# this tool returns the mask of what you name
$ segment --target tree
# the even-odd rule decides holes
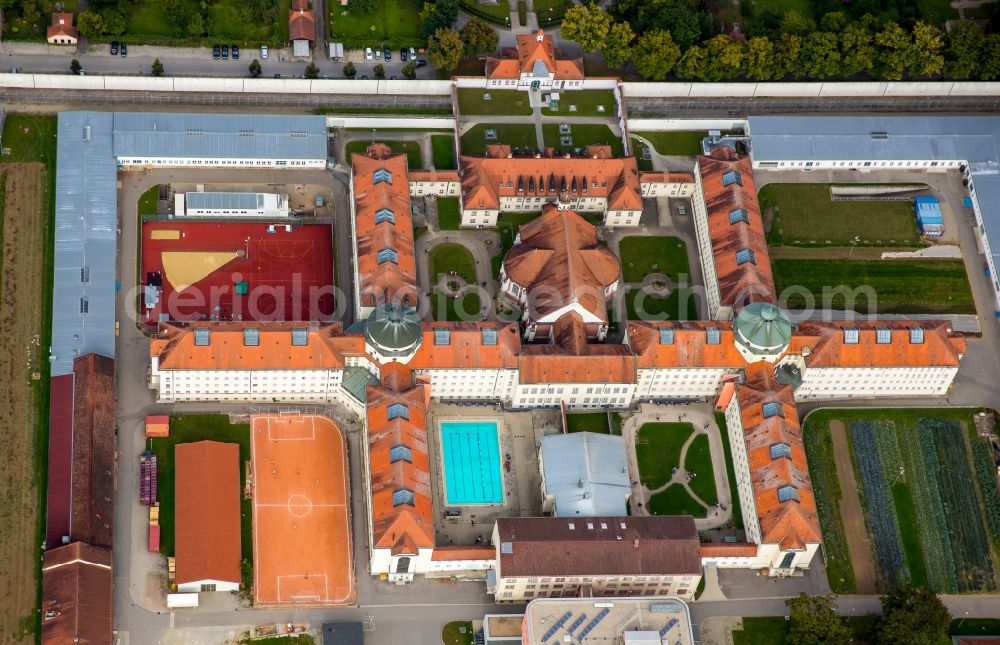
[[[747,44],[744,68],[747,76],[752,79],[760,81],[772,80],[775,71],[774,46],[770,39],[765,36],[751,37]]]
[[[428,43],[428,58],[435,67],[447,71],[454,70],[459,64],[462,58],[464,46],[457,31],[450,28],[443,27],[436,30]]]
[[[995,80],[1000,78],[1000,34],[990,34],[985,37],[982,50],[983,54],[980,60],[980,64],[979,77],[983,80]]]
[[[745,55],[745,44],[741,41],[719,34],[705,43],[707,57],[703,80],[714,81],[736,78],[742,74]]]
[[[72,59],[70,66],[71,73],[75,75],[79,75],[82,69],[80,62],[76,59]]]
[[[379,79],[385,79],[385,67],[381,64],[376,64],[373,69],[374,78]]]
[[[925,77],[939,75],[944,69],[944,45],[942,33],[939,29],[924,22],[919,21],[914,24],[913,31],[913,53],[909,70],[912,75]]]
[[[497,32],[485,22],[477,17],[472,17],[459,33],[463,43],[466,57],[471,58],[485,54],[492,54],[496,52],[499,38]]]
[[[205,25],[203,15],[199,12],[192,12],[188,18],[186,25],[187,35],[194,37],[200,37],[204,35],[205,31]]]
[[[707,58],[706,50],[701,47],[696,45],[686,50],[677,64],[677,74],[683,78],[699,80],[703,80]]]
[[[835,609],[836,598],[832,595],[820,596],[810,596],[802,593],[796,598],[787,599],[786,604],[789,608],[790,630],[786,640],[787,645],[845,645],[852,640],[852,633]]]
[[[602,9],[592,2],[586,6],[574,6],[567,10],[564,16],[560,33],[562,38],[577,42],[585,53],[592,53],[598,50],[605,41],[611,27],[611,18]]]
[[[101,12],[102,19],[104,24],[103,29],[104,34],[115,36],[124,34],[127,24],[124,14],[117,10],[107,9]]]
[[[638,39],[632,53],[632,60],[643,79],[654,80],[661,80],[672,70],[681,57],[681,52],[679,47],[673,40],[669,32],[654,30],[642,34]]]
[[[251,77],[256,78],[260,77],[262,70],[261,64],[258,59],[254,59],[249,65],[248,69]]]
[[[697,0],[618,0],[611,5],[610,12],[613,18],[618,21],[628,21],[636,33],[658,30],[670,32],[674,40],[684,51],[701,40],[702,22],[708,18],[708,14]]]
[[[838,46],[838,40],[836,34],[825,32],[813,32],[804,39],[799,58],[799,64],[796,74],[801,77],[823,79],[838,75],[841,71],[841,56]]]
[[[846,75],[850,75],[869,72],[873,69],[876,52],[873,42],[873,37],[871,32],[863,22],[851,22],[845,27],[840,36],[841,66],[842,72]]]
[[[164,67],[159,58],[156,58],[153,63],[151,67],[151,72],[154,77],[159,77],[163,76],[164,72]]]
[[[306,67],[304,71],[304,77],[307,79],[318,79],[320,70],[312,61]]]
[[[956,22],[949,32],[945,67],[948,78],[964,79],[977,76],[979,71],[982,50],[985,43],[985,37],[976,24],[969,20],[962,20]]]
[[[457,18],[459,6],[458,0],[436,0],[432,2],[425,3],[420,13],[423,32],[425,36],[429,36],[435,33],[439,28],[450,28]]]
[[[781,33],[803,36],[815,31],[816,27],[813,21],[803,16],[798,12],[794,10],[788,10],[783,16],[780,27]]]
[[[934,592],[925,587],[920,588],[904,587],[882,598],[883,616],[879,624],[877,641],[882,645],[933,645],[948,641],[948,630],[952,617]]]
[[[800,37],[792,34],[782,34],[775,44],[774,66],[773,79],[781,79],[795,71],[799,63],[799,59],[802,45],[802,41]]]
[[[901,80],[905,72],[910,65],[913,49],[910,35],[895,22],[887,22],[883,29],[875,35],[875,42],[878,48],[876,53],[879,71],[887,80]]]
[[[820,27],[822,31],[829,32],[836,34],[842,32],[848,23],[847,19],[844,13],[838,11],[824,14],[820,21]]]
[[[90,37],[101,36],[104,32],[104,21],[100,14],[94,11],[87,10],[80,13],[77,18],[77,28],[79,33],[84,36]]]
[[[635,39],[635,35],[628,22],[613,23],[601,49],[606,62],[612,67],[618,68],[624,65],[626,61],[632,58],[632,44]]]
[[[357,73],[355,66],[353,62],[347,62],[343,68],[343,73],[346,78],[354,79]]]
[[[402,73],[404,77],[411,80],[416,78],[416,66],[415,61],[411,60],[402,68]]]

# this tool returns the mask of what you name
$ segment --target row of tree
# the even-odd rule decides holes
[[[949,642],[948,633],[952,617],[934,592],[926,588],[905,587],[882,597],[882,617],[873,617],[862,625],[868,633],[858,634],[864,640],[882,645],[931,645]],[[847,645],[855,640],[854,629],[836,612],[836,598],[832,596],[810,596],[801,593],[797,598],[788,599],[790,631],[786,641],[787,645]]]
[[[436,68],[448,71],[456,69],[462,60],[476,58],[483,55],[495,53],[498,45],[498,35],[492,27],[477,17],[472,17],[460,31],[445,26],[439,27],[433,32],[428,41],[427,57]]]
[[[616,21],[602,7],[592,4],[570,8],[564,18],[561,34],[563,38],[576,41],[587,54],[600,50],[610,67],[620,67],[630,61],[644,79],[661,80],[672,72],[680,78],[712,82],[743,79],[767,81],[789,78],[815,80],[852,77],[898,80],[906,78],[938,78],[995,80],[1000,77],[1000,34],[984,35],[973,21],[959,21],[947,35],[929,24],[918,21],[909,30],[892,21],[883,23],[869,13],[857,20],[849,20],[842,11],[824,14],[817,32],[814,24],[794,12],[788,12],[775,35],[762,35],[745,38],[717,35],[704,42],[682,48],[670,31],[659,29],[643,31],[637,36],[629,23]]]

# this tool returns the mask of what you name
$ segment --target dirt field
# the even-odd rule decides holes
[[[0,352],[0,416],[0,443],[4,448],[4,457],[0,462],[0,577],[5,583],[4,601],[0,605],[0,642],[35,642],[24,632],[33,631],[35,622],[37,549],[39,510],[38,482],[33,469],[38,438],[34,432],[39,426],[34,385],[41,376],[41,360],[45,358],[39,348],[39,321],[43,315],[45,286],[44,253],[48,219],[45,196],[47,185],[45,166],[41,163],[0,164],[4,193],[2,220],[3,241],[0,286]]]
[[[829,425],[837,474],[841,491],[840,510],[854,574],[858,594],[876,594],[875,568],[872,550],[858,493],[858,485],[855,479],[845,425],[840,421],[831,421]]]

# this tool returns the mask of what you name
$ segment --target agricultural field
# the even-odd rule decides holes
[[[976,314],[975,307],[964,264],[961,260],[841,260],[775,259],[772,263],[775,285],[779,295],[791,287],[795,288],[787,297],[786,306],[793,310],[801,310],[809,305],[802,291],[809,292],[814,307],[837,310],[853,310],[859,313],[902,314],[927,313]],[[866,294],[872,291],[875,297],[870,299]]]
[[[856,236],[860,246],[922,246],[913,204],[910,200],[888,201],[831,201],[829,184],[769,184],[760,189],[758,194],[761,212],[765,221],[770,223],[767,238],[769,245],[822,246],[848,246]]]
[[[43,350],[50,342],[55,162],[57,117],[7,114],[2,143],[12,154],[0,158],[0,322],[5,332],[0,340],[0,371],[4,385],[0,399],[0,437],[5,453],[0,468],[0,574],[8,587],[0,611],[0,641],[7,643],[34,643],[39,621],[36,611],[39,588],[40,543],[44,532],[44,514],[47,448],[48,444],[49,365]]]
[[[927,585],[941,593],[992,592],[999,586],[995,550],[1000,534],[991,533],[1000,518],[994,514],[1000,506],[995,480],[973,475],[977,437],[971,434],[973,409],[868,409],[864,410],[822,410],[807,416],[805,427],[806,447],[828,555],[847,556],[846,544],[831,528],[827,501],[831,498],[828,456],[817,450],[817,440],[835,419],[849,425],[853,461],[858,480],[867,529],[872,542],[879,590],[883,592],[904,584]],[[831,571],[831,585],[837,590]]]

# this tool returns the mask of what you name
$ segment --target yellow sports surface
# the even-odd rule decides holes
[[[196,252],[180,251],[178,252],[162,252],[161,256],[165,274],[167,279],[176,291],[181,291],[196,283],[239,256],[236,251],[224,252]]]
[[[150,239],[155,240],[175,240],[180,239],[181,235],[180,231],[176,229],[155,229],[150,232]]]

